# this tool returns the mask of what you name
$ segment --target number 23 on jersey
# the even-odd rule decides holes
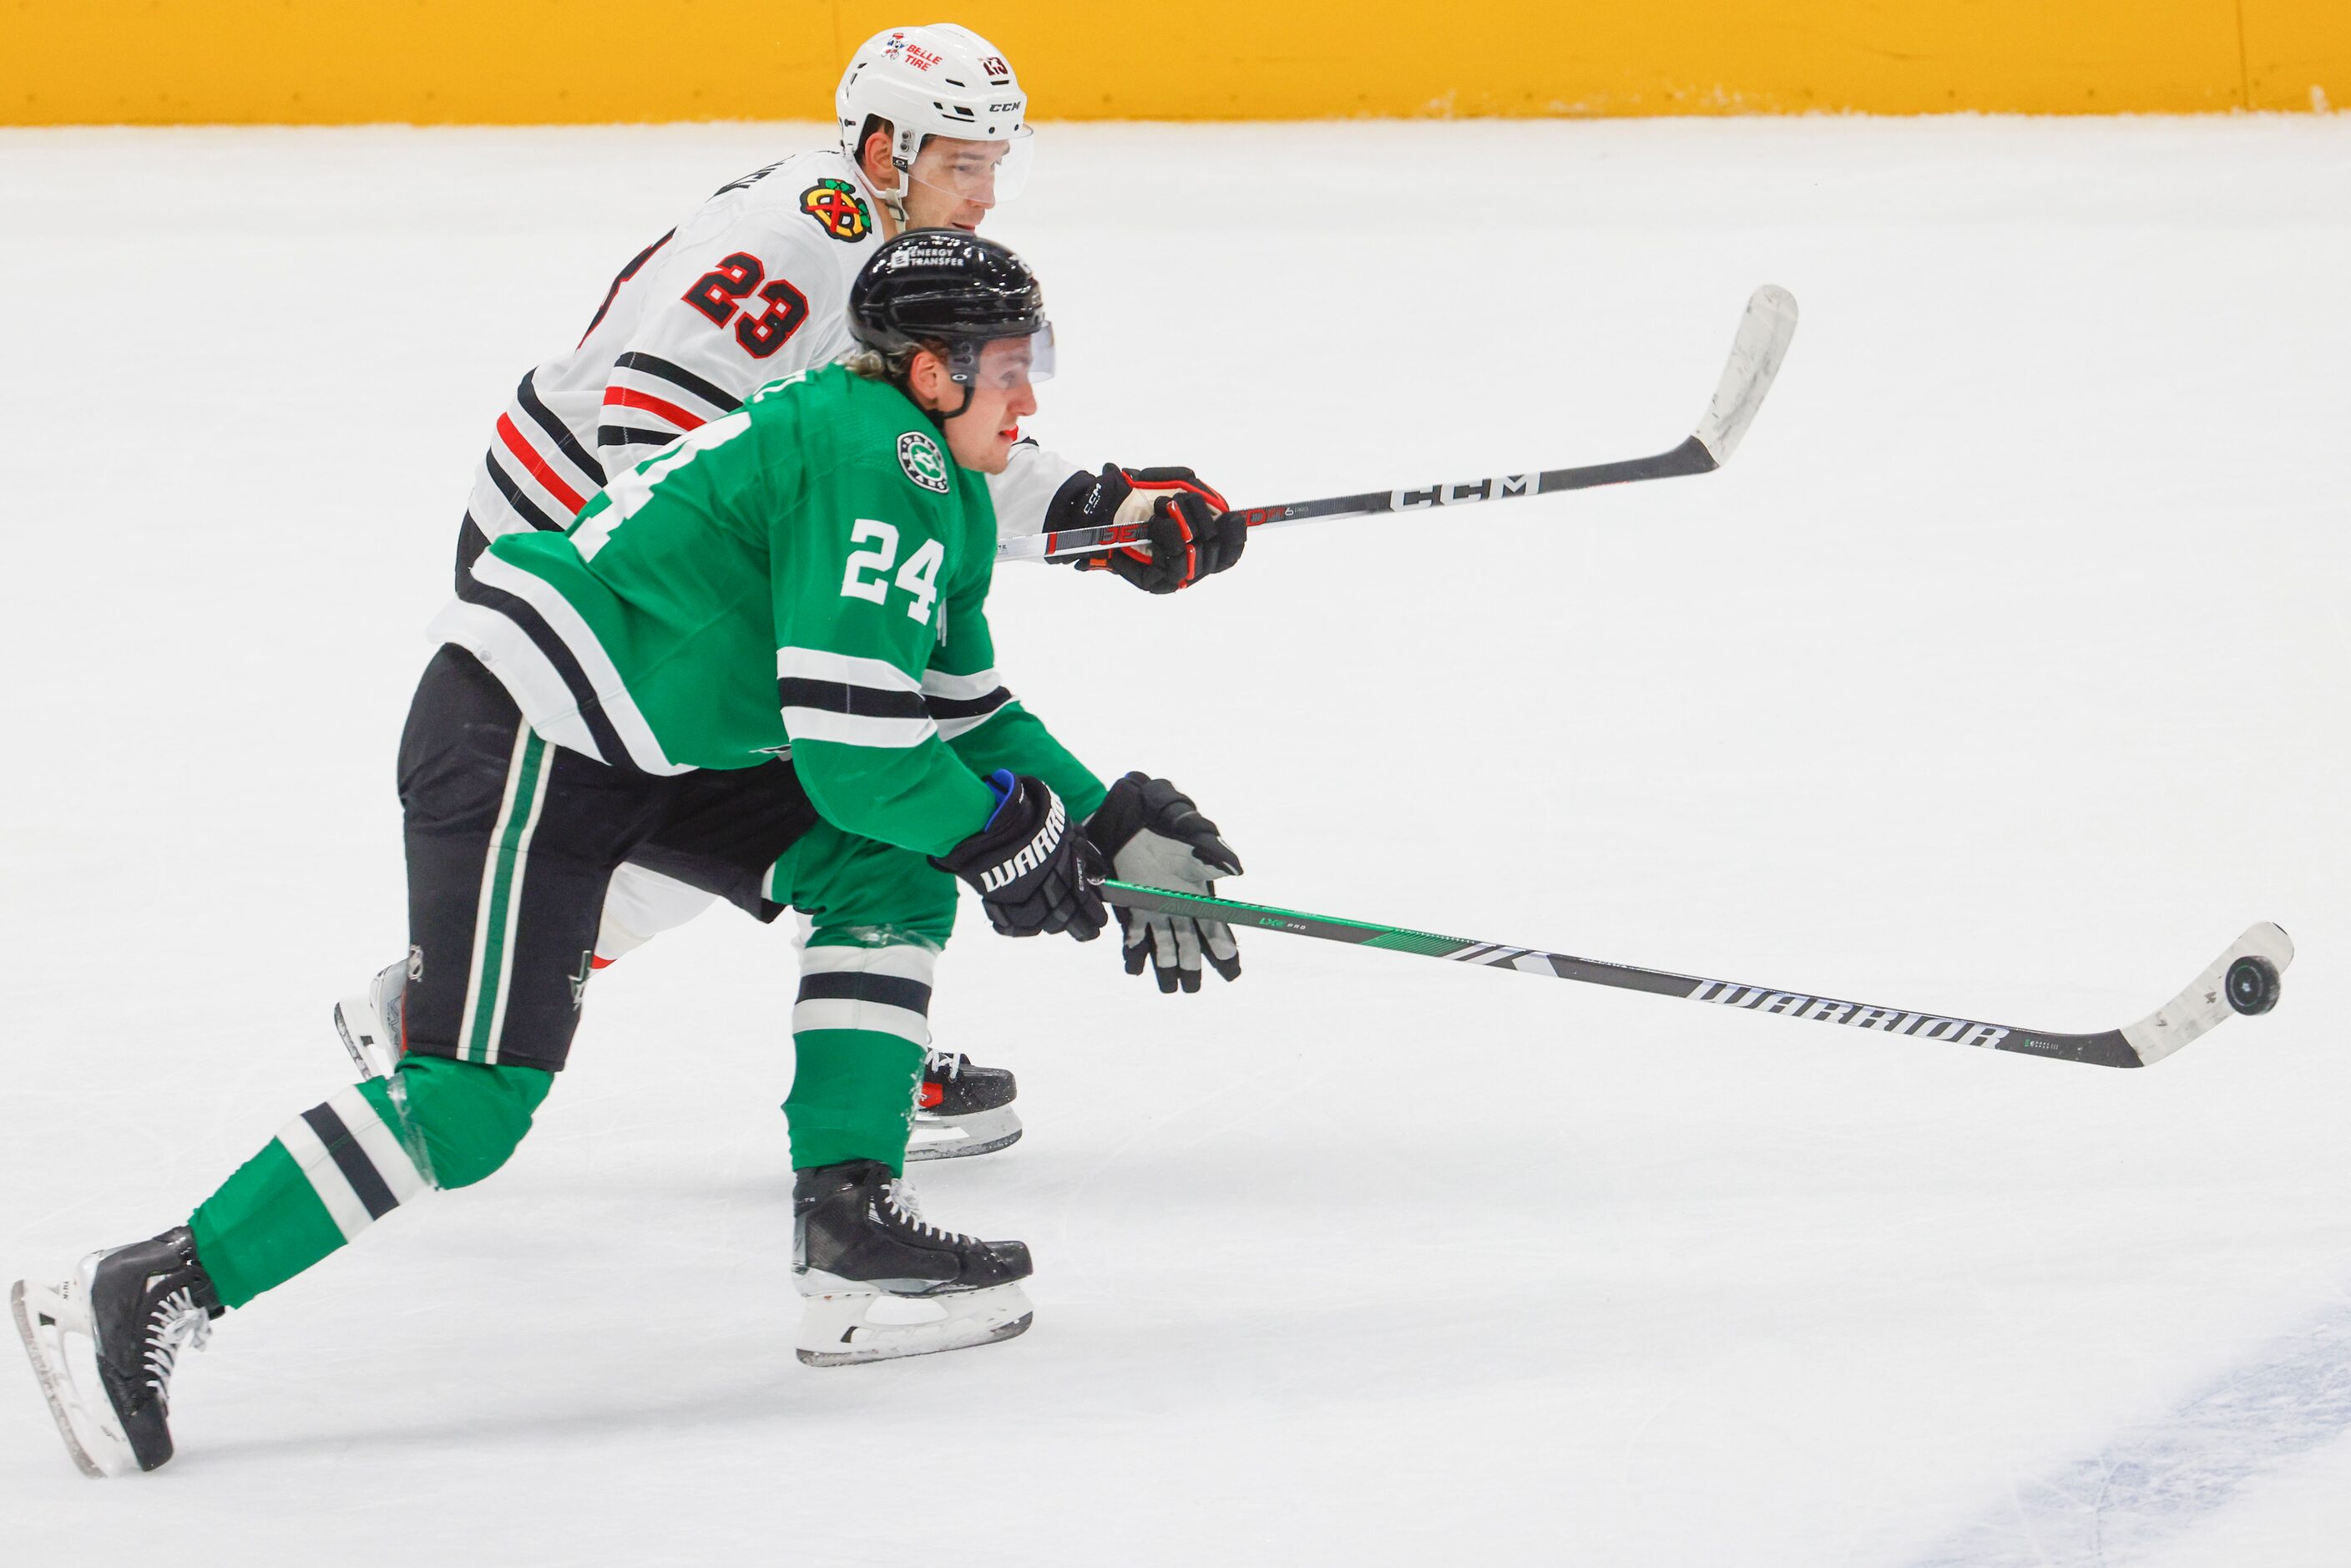
[[[944,561],[944,548],[936,538],[925,539],[903,563],[899,564],[900,531],[892,523],[872,519],[857,519],[851,532],[852,551],[846,561],[841,594],[886,605],[893,586],[912,595],[906,612],[912,620],[928,622],[937,592],[936,576]]]
[[[721,329],[732,323],[737,341],[752,358],[764,360],[775,354],[809,318],[810,308],[804,294],[780,277],[768,281],[763,263],[747,252],[736,252],[724,258],[717,268],[704,275],[683,297],[683,301]]]

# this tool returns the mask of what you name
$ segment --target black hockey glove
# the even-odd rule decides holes
[[[1233,566],[1242,555],[1248,530],[1242,517],[1230,512],[1223,497],[1186,467],[1160,467],[1127,470],[1107,464],[1098,475],[1078,475],[1066,481],[1047,508],[1048,531],[1143,522],[1148,552],[1129,545],[1065,559],[1085,570],[1109,570],[1137,588],[1155,593],[1171,593]]]
[[[1107,921],[1097,885],[1108,873],[1104,858],[1085,834],[1069,822],[1063,803],[1040,779],[999,769],[987,782],[999,797],[998,807],[984,828],[931,863],[963,879],[978,892],[992,925],[999,934],[1019,937],[1067,932],[1081,942],[1095,939]]]
[[[1194,801],[1166,780],[1132,771],[1113,783],[1103,803],[1086,822],[1086,835],[1107,855],[1119,880],[1175,892],[1213,894],[1210,874],[1238,875],[1243,868],[1214,823],[1200,814]],[[1140,915],[1121,906],[1116,912],[1123,929],[1125,970],[1139,976],[1149,962],[1163,993],[1196,992],[1201,987],[1203,959],[1228,982],[1241,973],[1236,944],[1226,923],[1159,914]]]

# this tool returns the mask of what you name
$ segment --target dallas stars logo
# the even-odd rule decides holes
[[[935,444],[921,433],[910,432],[900,436],[896,455],[904,474],[917,486],[942,495],[949,490],[946,461]]]
[[[871,214],[865,203],[848,182],[826,177],[803,192],[799,200],[802,210],[816,219],[831,238],[852,243],[862,239],[872,231]]]

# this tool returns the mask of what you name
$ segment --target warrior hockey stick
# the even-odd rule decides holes
[[[1255,528],[1550,494],[1596,486],[1707,473],[1727,464],[1768,393],[1797,325],[1797,301],[1785,288],[1764,285],[1748,301],[1728,363],[1705,416],[1693,434],[1669,451],[1646,458],[1337,497],[1241,509],[1249,528]],[[1142,542],[1144,524],[1128,523],[1038,534],[1005,540],[998,546],[998,561],[1060,559]]]
[[[2272,923],[2256,924],[2165,1007],[2135,1024],[2094,1034],[2071,1034],[1991,1024],[1908,1009],[1863,1005],[1816,995],[1704,978],[1355,921],[1317,915],[1108,881],[1100,887],[1106,902],[1142,912],[1186,915],[1238,925],[1687,999],[1758,1012],[1776,1013],[1897,1035],[2123,1068],[2143,1067],[2171,1054],[2236,1013],[2260,1014],[2274,1007],[2294,949],[2283,930]]]

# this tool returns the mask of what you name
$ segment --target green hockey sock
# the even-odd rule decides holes
[[[238,1307],[318,1263],[387,1214],[431,1189],[469,1185],[498,1168],[528,1129],[552,1081],[551,1074],[529,1068],[480,1066],[435,1058],[410,1057],[392,1080],[373,1080],[343,1091],[295,1119],[197,1208],[191,1221],[197,1255],[226,1306]]]
[[[346,1089],[295,1119],[197,1208],[191,1222],[198,1258],[213,1280],[224,1304],[235,1308],[317,1263],[386,1213],[426,1189],[428,1184],[399,1136],[383,1080]]]
[[[800,982],[792,1015],[797,1062],[791,1094],[785,1103],[796,1170],[860,1159],[880,1160],[902,1174],[914,1103],[929,1039],[927,1014],[938,945],[903,926],[819,926],[802,954]]]
[[[790,1096],[783,1105],[789,1121],[793,1166],[801,1169],[859,1159],[879,1160],[902,1173],[914,1098],[925,1056],[924,1048],[898,1036],[871,1030],[805,1030],[795,1033],[797,1066]]]

